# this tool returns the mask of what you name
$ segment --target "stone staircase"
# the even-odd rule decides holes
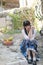
[[[14,40],[14,44],[11,46],[6,46],[2,44],[4,43],[0,43],[0,65],[25,65],[23,64],[28,65],[29,65],[23,55],[21,54],[20,49],[20,44],[22,40],[22,35],[20,34],[16,34],[14,35],[15,34],[11,35],[14,37],[13,42]],[[41,45],[43,42],[42,43],[43,39],[43,38],[41,38],[39,39],[38,37],[39,45],[39,51],[41,59],[37,64],[39,65],[43,65],[43,49],[42,44],[40,47],[40,43]],[[3,64],[2,62],[3,60]]]
[[[21,36],[20,34],[18,39],[18,36],[19,35],[14,35],[14,44],[11,46],[6,46],[2,44],[4,43],[0,43],[0,65],[25,65],[23,64],[28,65],[27,61],[26,60],[22,54],[21,55],[20,48],[20,40],[21,42],[20,37]],[[15,38],[16,36],[17,38]],[[3,60],[3,64],[2,62]]]

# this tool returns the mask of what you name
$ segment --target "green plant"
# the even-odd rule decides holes
[[[20,16],[17,14],[9,14],[12,18],[13,25],[14,29],[19,29],[20,25],[21,27]]]
[[[34,9],[30,8],[32,9],[25,8],[21,9],[20,9],[19,13],[17,10],[16,13],[11,14],[10,12],[9,15],[12,19],[12,21],[14,29],[21,29],[22,28],[22,24],[24,20],[29,20],[33,25],[34,19],[35,21]]]

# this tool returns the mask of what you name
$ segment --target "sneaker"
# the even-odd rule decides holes
[[[28,58],[28,63],[31,64],[32,60],[31,62],[31,57]]]
[[[31,57],[28,57],[28,60],[31,60]]]

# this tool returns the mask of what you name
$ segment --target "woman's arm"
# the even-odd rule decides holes
[[[29,34],[28,35],[30,40],[34,40],[34,39],[36,35],[36,31],[34,27],[33,26],[30,30]]]

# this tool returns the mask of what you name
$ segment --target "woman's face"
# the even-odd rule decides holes
[[[26,30],[29,32],[31,28],[31,26],[25,26]]]

